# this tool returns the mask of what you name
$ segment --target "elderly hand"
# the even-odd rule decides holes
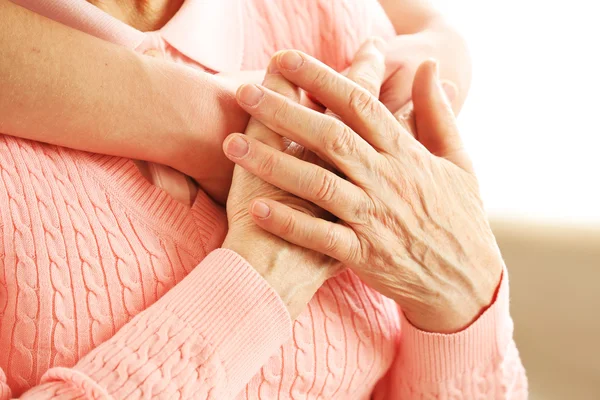
[[[262,96],[245,98],[246,90],[239,91],[239,103],[252,116],[279,134],[301,144],[332,163],[347,179],[318,166],[278,151],[250,137],[245,138],[248,151],[227,154],[231,160],[267,182],[317,205],[339,218],[339,222],[331,222],[308,214],[270,198],[255,199],[250,208],[255,224],[290,242],[327,255],[351,268],[364,282],[397,302],[409,320],[418,328],[429,331],[449,333],[461,330],[471,324],[492,302],[502,274],[503,262],[483,209],[476,178],[460,140],[453,113],[437,76],[437,63],[429,61],[422,64],[416,74],[412,92],[417,141],[371,93],[314,59],[298,51],[287,51],[276,56],[282,76],[312,95],[342,119],[315,112],[259,85]]]
[[[307,214],[330,219],[331,215],[309,202],[268,183],[237,166],[234,170],[231,188],[227,202],[227,213],[229,225],[229,232],[222,246],[235,251],[247,260],[279,294],[288,308],[292,319],[296,317],[324,282],[340,270],[341,265],[327,256],[290,243],[263,230],[255,224],[247,211],[254,198],[266,198]],[[246,139],[250,139],[270,149],[275,154],[284,154],[296,162],[308,162],[326,166],[314,153],[272,131],[256,119],[251,119],[244,135],[239,134],[229,137],[223,144],[225,151],[229,154],[242,154],[248,150]],[[383,57],[375,49],[372,42],[367,42],[359,51],[348,73],[349,78],[375,90],[379,88],[384,69]],[[278,71],[273,60],[263,83],[264,87],[296,104],[308,106],[314,109],[319,108],[306,97],[304,92],[288,82]],[[253,85],[246,85],[239,90],[238,97],[251,100],[255,94]],[[260,215],[264,210],[259,203],[254,203],[253,214]]]

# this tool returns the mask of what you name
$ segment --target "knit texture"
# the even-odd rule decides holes
[[[226,234],[226,213],[201,192],[190,209],[146,181],[131,160],[85,153],[0,135],[0,400],[17,396],[36,399],[112,398],[309,399],[526,399],[528,385],[512,336],[513,329],[508,306],[508,283],[506,271],[495,303],[467,330],[453,335],[427,334],[411,326],[394,302],[373,291],[348,270],[325,283],[299,317],[292,322],[280,298],[244,259],[229,250],[217,249]],[[245,37],[243,69],[264,69],[274,51],[295,47],[320,58],[338,70],[345,69],[361,42],[373,33],[392,36],[391,26],[374,0],[335,1],[325,0],[279,1],[249,0],[242,3]],[[164,42],[159,47],[172,62],[195,63]]]

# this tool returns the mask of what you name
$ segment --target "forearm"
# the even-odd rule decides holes
[[[205,125],[223,123],[226,108],[238,108],[229,91],[220,85],[218,80],[206,74],[138,54],[130,50],[67,27],[38,15],[4,0],[0,0],[0,13],[2,20],[0,27],[0,80],[2,87],[0,94],[0,132],[7,134],[87,151],[165,163],[173,155],[190,148],[190,139],[198,141],[192,125],[200,112],[210,116]],[[211,132],[210,126],[206,126],[206,132]]]
[[[71,368],[52,367],[42,377],[41,384],[30,389],[20,398],[36,400],[60,398],[65,399],[97,398],[106,399],[177,398],[232,399],[291,336],[292,322],[280,298],[261,276],[243,258],[231,251],[218,249],[212,252],[181,281],[150,307],[140,313],[123,327],[111,338],[84,356]],[[9,388],[0,368],[0,400],[11,399]]]
[[[455,112],[459,110],[465,100],[470,86],[471,76],[471,62],[466,42],[457,29],[453,26],[427,0],[379,0],[398,36],[390,40],[388,50],[386,54],[386,76],[390,76],[397,71],[403,69],[402,76],[397,86],[411,88],[416,66],[428,58],[436,58],[440,64],[440,75],[442,79],[452,81],[458,88],[457,98],[452,102]],[[397,93],[401,97],[399,106],[403,106],[409,99]]]

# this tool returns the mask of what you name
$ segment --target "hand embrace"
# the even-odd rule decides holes
[[[424,62],[417,71],[412,92],[417,141],[371,93],[307,55],[295,50],[278,54],[276,60],[282,75],[314,96],[342,119],[312,111],[263,87],[261,96],[250,99],[244,97],[245,89],[238,92],[240,105],[255,118],[282,136],[301,144],[332,164],[345,175],[344,179],[321,167],[280,152],[253,138],[246,137],[249,150],[243,154],[227,153],[231,160],[267,182],[317,205],[340,219],[337,223],[316,217],[271,198],[255,199],[251,209],[254,221],[262,228],[290,242],[329,256],[351,268],[363,281],[398,303],[410,321],[421,329],[438,332],[455,332],[469,326],[492,301],[501,276],[503,263],[487,221],[479,195],[477,180],[462,146],[451,108],[443,93],[434,61]]]
[[[470,63],[464,42],[454,28],[441,21],[431,26],[414,34],[403,34],[390,39],[386,46],[386,78],[381,89],[380,101],[395,115],[411,100],[411,88],[418,68],[425,61],[432,58],[440,59],[444,68],[444,77],[449,78],[452,82],[445,80],[442,85],[456,113],[460,108],[470,81]]]
[[[248,212],[248,207],[252,204],[252,215],[261,215],[265,210],[260,203],[252,203],[253,199],[260,197],[275,201],[304,214],[331,220],[331,215],[312,203],[268,183],[238,166],[234,170],[232,184],[227,203],[227,212],[229,224],[229,232],[222,247],[232,249],[247,259],[281,296],[293,317],[297,316],[321,285],[341,269],[341,264],[324,255],[290,243],[265,231],[256,225]],[[248,138],[272,150],[263,156],[262,163],[266,167],[271,164],[270,154],[284,154],[296,163],[303,162],[314,164],[327,168],[326,164],[311,151],[277,134],[253,117],[249,123],[244,135],[238,134],[230,136],[223,145],[227,153],[241,157],[249,151]],[[348,72],[350,79],[355,79],[372,90],[378,90],[384,70],[383,58],[375,49],[372,42],[367,42],[358,53],[355,61]],[[309,100],[304,92],[288,82],[278,71],[273,61],[263,83],[265,88],[295,104],[311,107],[315,111],[318,107]],[[238,97],[252,101],[263,93],[253,85],[245,85],[238,93]]]

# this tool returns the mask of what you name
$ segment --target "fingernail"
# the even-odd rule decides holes
[[[444,92],[450,104],[451,103],[452,103],[457,96],[458,92],[458,88],[457,87],[454,83],[447,81],[442,81],[441,85]]]
[[[379,37],[373,37],[371,40],[372,45],[377,48],[377,50],[381,52],[381,53],[385,53],[385,51],[387,47],[387,45],[383,39]]]
[[[265,93],[259,88],[255,85],[243,85],[238,92],[238,97],[241,102],[248,106],[255,106],[259,103]]]
[[[288,70],[293,71],[299,68],[303,64],[304,60],[296,51],[287,51],[282,54],[279,58],[279,63],[281,67]]]
[[[239,134],[229,141],[226,148],[228,155],[232,156],[236,158],[241,158],[245,156],[248,152],[249,148],[248,142],[243,138]]]
[[[255,201],[251,209],[252,214],[259,218],[265,218],[269,216],[270,214],[270,210],[269,206],[265,203],[260,201]]]

